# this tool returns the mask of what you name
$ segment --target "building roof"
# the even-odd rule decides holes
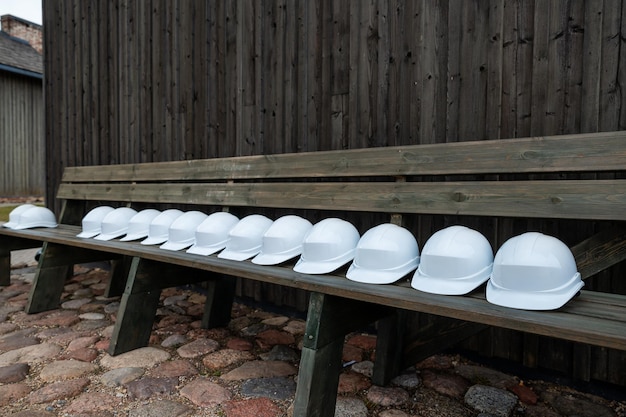
[[[43,59],[41,55],[25,41],[9,35],[5,31],[0,31],[0,70],[13,72],[37,78],[42,78],[43,70]]]

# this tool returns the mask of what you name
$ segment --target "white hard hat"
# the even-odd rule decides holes
[[[239,221],[239,217],[227,212],[216,212],[209,215],[197,228],[195,234],[196,243],[186,251],[189,253],[201,255],[210,255],[224,249],[228,240],[229,233],[232,229]]]
[[[304,238],[313,226],[309,221],[301,217],[294,215],[288,215],[277,219],[265,233],[262,239],[262,245],[260,253],[252,259],[253,263],[261,265],[277,265],[301,254]]]
[[[93,238],[97,240],[107,241],[124,235],[127,231],[129,222],[132,217],[137,214],[137,211],[128,207],[119,207],[107,214],[103,219],[101,225],[101,233]]]
[[[161,213],[159,210],[149,208],[140,211],[129,220],[127,234],[119,240],[122,241],[131,241],[145,238],[148,234],[149,226],[153,219]]]
[[[262,215],[254,214],[245,217],[238,222],[230,231],[228,241],[224,250],[218,254],[219,258],[241,261],[248,259],[258,254],[261,249],[262,243],[262,237],[272,224],[272,220]]]
[[[459,225],[454,225],[438,231],[427,240],[422,250],[420,264],[412,279],[411,286],[418,290],[431,293],[447,295],[460,295],[469,293],[489,279],[493,264],[493,250],[488,240],[478,231]]]
[[[209,215],[199,211],[188,211],[173,221],[169,227],[168,234],[168,240],[159,247],[162,249],[176,251],[189,247],[195,243],[195,233],[197,228]]]
[[[549,310],[559,308],[577,294],[584,284],[577,269],[574,256],[566,245],[556,238],[535,232],[527,232],[506,241],[497,252],[494,261],[493,271],[487,285],[486,298],[491,303],[507,307],[530,310]]]
[[[109,206],[99,206],[91,210],[83,217],[82,222],[82,232],[77,235],[77,237],[84,238],[90,238],[95,236],[101,233],[101,223],[105,216],[114,210],[114,208]]]
[[[22,204],[12,210],[9,214],[9,221],[3,224],[4,227],[10,228],[14,228],[18,224],[21,214],[31,208],[36,207],[31,204]]]
[[[384,284],[393,283],[417,268],[420,258],[419,249],[417,241],[411,232],[404,228],[390,223],[385,223],[369,229],[359,240],[356,249],[354,260],[347,272],[346,277],[351,280],[361,282],[375,284]]]
[[[58,226],[54,213],[48,208],[37,206],[29,208],[20,214],[16,224],[11,228],[17,230],[22,229],[42,227],[53,228]]]
[[[174,209],[165,210],[153,219],[149,226],[148,233],[148,237],[139,243],[145,245],[149,245],[162,244],[168,240],[169,228],[172,222],[183,214],[182,210]]]
[[[297,272],[312,274],[322,274],[329,273],[335,270],[349,262],[354,258],[356,247],[360,238],[358,230],[350,223],[344,220],[336,218],[327,218],[315,224],[304,239],[302,254],[300,258],[293,269]]]

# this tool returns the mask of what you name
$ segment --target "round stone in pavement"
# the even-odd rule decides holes
[[[385,407],[390,406],[398,406],[406,403],[409,399],[408,392],[401,388],[387,387],[372,386],[367,393],[367,399],[371,402]]]
[[[191,401],[195,405],[203,407],[211,406],[224,403],[228,401],[232,398],[232,393],[225,388],[204,378],[197,378],[188,384],[179,391],[181,395]]]
[[[86,392],[76,397],[68,407],[63,410],[64,411],[63,415],[88,415],[86,416],[99,415],[95,413],[108,412],[111,410],[119,409],[120,399],[108,394],[96,392]]]
[[[23,335],[16,332],[3,336],[0,340],[0,352],[5,352],[17,349],[28,346],[37,345],[40,341],[36,337]]]
[[[151,376],[158,378],[164,378],[184,376],[193,376],[199,373],[195,366],[186,360],[175,360],[171,361],[167,361],[160,364],[151,372]]]
[[[470,387],[465,395],[465,403],[478,412],[490,414],[495,416],[506,417],[510,415],[514,407],[517,405],[518,399],[515,395],[503,389],[482,385],[474,385]]]
[[[186,358],[193,358],[205,355],[216,351],[219,347],[219,343],[213,339],[200,338],[178,348],[177,352],[181,357]]]
[[[143,376],[145,372],[144,368],[134,367],[126,367],[114,369],[103,374],[100,379],[103,384],[109,387],[115,387],[125,385]]]
[[[141,405],[136,409],[129,411],[128,417],[182,417],[190,415],[191,412],[190,408],[183,404],[177,402],[166,400],[162,400],[158,401],[155,401],[145,405]]]
[[[42,362],[56,356],[62,349],[57,345],[49,343],[43,343],[41,344],[29,346],[4,353],[0,355],[0,366],[8,365],[21,362],[32,364]]]
[[[25,379],[28,374],[30,370],[30,366],[25,363],[16,363],[16,364],[0,367],[0,383],[4,384],[11,383],[19,382]]]
[[[284,377],[294,375],[297,373],[297,369],[293,365],[286,362],[278,361],[249,361],[251,362],[246,362],[239,367],[221,376],[222,379],[229,381],[255,378]]]
[[[279,407],[267,398],[256,398],[252,399],[234,401],[224,404],[223,407],[228,417],[247,417],[251,416],[260,417],[275,417],[283,414]]]
[[[55,361],[48,364],[41,370],[39,377],[44,381],[49,382],[70,379],[80,377],[96,370],[96,366],[90,363],[74,360],[58,360],[60,361]]]
[[[39,389],[31,393],[28,397],[28,403],[35,404],[47,403],[59,399],[65,399],[72,398],[80,394],[90,383],[89,378],[80,378],[67,381],[62,381],[46,385]]]
[[[349,397],[338,397],[336,402],[335,413],[335,417],[368,417],[368,412],[367,407],[363,401],[357,398]]]
[[[291,398],[295,395],[296,384],[293,378],[260,378],[247,380],[241,385],[241,394],[248,397],[263,397],[278,400],[285,400]]]
[[[170,358],[170,354],[163,350],[152,347],[143,347],[113,357],[107,354],[100,361],[101,366],[108,369],[113,369],[127,367],[138,367],[149,368],[154,366],[159,363],[166,361]]]
[[[30,387],[23,383],[12,384],[4,385],[0,386],[0,406],[5,406],[22,398],[26,396],[30,391]]]
[[[147,399],[155,395],[160,395],[164,394],[168,395],[175,392],[178,381],[178,377],[164,378],[159,378],[148,377],[130,382],[126,387],[131,397],[143,400],[143,399]]]

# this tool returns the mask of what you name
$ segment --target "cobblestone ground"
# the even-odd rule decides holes
[[[15,261],[10,286],[0,289],[0,416],[25,417],[70,416],[114,417],[165,417],[194,416],[259,417],[290,416],[295,391],[304,321],[238,304],[233,308],[233,319],[228,327],[206,330],[200,327],[205,296],[188,289],[170,289],[163,291],[149,346],[113,358],[106,353],[115,320],[119,298],[104,298],[107,272],[98,268],[76,267],[74,276],[66,284],[61,306],[58,310],[29,315],[23,312],[34,275],[33,263]],[[341,375],[336,417],[477,416],[527,416],[534,417],[583,416],[626,416],[626,403],[614,401],[541,381],[521,381],[518,377],[472,363],[459,355],[436,355],[406,371],[386,387],[373,386],[370,379],[376,338],[369,334],[350,334],[344,348],[344,369]]]

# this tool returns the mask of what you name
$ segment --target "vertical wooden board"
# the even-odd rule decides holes
[[[422,92],[421,117],[419,137],[414,139],[409,143],[414,144],[418,143],[422,144],[444,142],[446,134],[446,120],[447,102],[446,98],[448,51],[448,2],[441,2],[437,4],[424,0],[421,13],[420,28],[420,35],[423,40],[419,55],[422,81]]]
[[[345,149],[349,147],[351,130],[350,105],[352,87],[351,52],[356,47],[352,42],[352,20],[354,11],[349,2],[339,2],[333,1],[330,8],[332,27],[327,30],[332,31],[328,60],[330,60],[329,67],[329,81],[331,94],[329,106],[329,114],[323,117],[330,117],[329,128],[330,132],[328,136],[323,135],[319,137],[319,150]],[[323,94],[323,90],[319,88],[320,94]]]
[[[501,121],[500,134],[502,138],[511,138],[516,137],[516,117],[518,109],[516,105],[517,95],[517,72],[518,66],[517,59],[518,47],[520,43],[518,41],[521,29],[518,25],[518,15],[522,12],[519,1],[513,0],[506,0],[503,2],[502,23],[502,70],[501,81],[502,85],[501,112]]]
[[[568,5],[563,2],[552,2],[548,4],[550,8],[549,14],[548,29],[548,73],[546,102],[544,134],[549,135],[562,134],[565,102],[566,78],[566,70],[568,58],[568,46],[569,34],[567,22],[569,11]]]
[[[178,158],[187,160],[197,158],[196,152],[201,152],[201,148],[196,149],[196,138],[198,134],[194,130],[194,109],[194,98],[196,94],[194,71],[196,54],[201,54],[201,49],[195,50],[194,33],[200,29],[194,25],[199,12],[196,7],[201,7],[201,3],[191,2],[193,3],[181,2],[179,10],[180,15],[177,30],[179,34],[177,41],[178,46],[179,60],[178,100],[176,104],[178,123],[178,135],[180,139],[181,147]],[[203,115],[200,111],[197,118],[202,119]],[[201,83],[202,77],[198,77],[197,81]]]
[[[377,34],[378,38],[378,42],[376,43],[377,57],[375,71],[376,76],[374,82],[375,91],[373,91],[372,95],[374,102],[372,113],[372,121],[374,124],[372,135],[369,146],[388,146],[389,142],[387,136],[388,128],[387,124],[389,101],[389,65],[390,55],[389,51],[391,34],[390,35],[389,16],[390,12],[389,8],[390,4],[390,0],[379,0],[376,9],[376,15],[377,33],[375,31],[373,36]]]
[[[626,88],[621,88],[619,97],[620,107],[620,113],[618,123],[618,130],[626,130]],[[620,48],[620,53],[622,58],[626,52],[626,36],[623,35],[626,33],[626,7],[622,2],[621,28],[620,32],[622,33]],[[620,63],[617,78],[620,86],[626,86],[626,65],[622,65],[623,59]]]
[[[300,126],[296,136],[293,140],[296,151],[312,151],[321,149],[321,137],[331,138],[330,125],[332,114],[330,108],[332,93],[328,90],[331,83],[331,74],[330,69],[332,52],[331,48],[333,36],[331,32],[333,25],[329,18],[331,14],[331,2],[324,1],[318,2],[304,1],[303,9],[305,13],[298,37],[302,42],[298,50],[298,85],[302,85],[298,101]]]
[[[534,70],[534,36],[535,6],[536,2],[532,0],[519,0],[519,11],[517,15],[517,51],[515,59],[516,71],[516,131],[515,137],[527,137],[531,135],[533,89],[532,85]]]
[[[225,49],[226,43],[224,33],[224,0],[213,2],[211,7],[208,8],[208,22],[209,26],[208,51],[208,78],[207,82],[208,106],[208,146],[207,153],[209,157],[219,157],[219,144],[225,142],[225,117],[226,113],[225,100],[225,88],[226,84],[225,75]]]
[[[298,49],[302,47],[299,43],[299,26],[303,24],[304,16],[303,10],[307,7],[293,7],[294,5],[287,2],[282,5],[283,26],[284,72],[284,78],[283,82],[284,90],[284,94],[282,99],[283,115],[283,131],[281,137],[277,138],[269,138],[268,142],[274,142],[278,148],[277,153],[293,152],[295,150],[293,146],[293,139],[297,132],[299,123],[298,116],[298,99],[302,85],[298,83],[297,71],[298,55]]]
[[[399,144],[407,144],[419,142],[422,123],[422,108],[428,98],[424,97],[422,81],[423,74],[422,65],[422,43],[424,43],[422,21],[423,12],[420,2],[406,2],[402,9],[402,29],[401,40],[404,45],[401,60],[401,71],[400,88],[402,92],[399,97],[400,101],[398,104],[400,108],[402,128],[398,140]]]
[[[603,6],[604,0],[589,0],[585,2],[584,15],[584,30],[583,51],[581,59],[585,69],[583,73],[582,85],[581,108],[581,132],[594,132],[598,130],[599,122],[599,104],[602,45],[602,23],[604,18],[603,11]]]
[[[449,0],[448,29],[448,40],[449,44],[448,51],[447,94],[447,106],[446,135],[445,142],[459,141],[459,108],[461,77],[461,40],[462,36],[461,19],[464,11],[462,10],[466,2],[458,0]]]
[[[533,46],[532,85],[531,118],[530,135],[537,135],[547,134],[545,127],[545,121],[547,109],[546,105],[549,73],[548,46],[550,34],[550,6],[553,2],[538,2],[534,11],[534,35],[532,38]]]
[[[487,23],[488,27],[486,44],[487,50],[486,64],[487,78],[487,87],[485,109],[485,133],[484,137],[487,139],[498,139],[502,137],[501,132],[501,128],[503,116],[503,68],[504,64],[503,57],[504,52],[503,48],[505,5],[503,1],[499,0],[490,0],[489,4],[488,17]]]
[[[605,0],[604,5],[602,31],[602,41],[603,39],[600,69],[601,67],[600,82],[600,94],[601,100],[599,104],[599,131],[619,130],[619,125],[620,111],[626,104],[621,98],[622,91],[625,87],[618,82],[618,74],[621,60],[621,66],[624,66],[624,58],[622,54],[624,53],[625,35],[621,30],[623,10],[626,7],[623,0]],[[620,55],[620,46],[622,46],[622,50]]]
[[[261,121],[261,128],[267,138],[276,138],[278,134],[277,130],[276,115],[276,88],[283,85],[277,81],[276,55],[279,50],[279,40],[277,39],[276,6],[276,2],[269,2],[262,5],[263,8],[261,24],[261,54],[259,63],[262,69],[260,84],[261,92],[261,101],[259,105],[263,114]],[[269,140],[265,148],[266,152],[270,153],[275,140]]]
[[[581,122],[581,114],[579,110],[581,106],[583,75],[584,69],[581,60],[583,55],[584,33],[584,1],[580,0],[576,1],[572,0],[567,22],[568,44],[565,85],[563,133],[573,133],[580,132]]]
[[[224,157],[237,155],[239,136],[239,132],[236,115],[237,109],[238,69],[238,60],[237,55],[239,51],[237,47],[237,36],[238,14],[237,2],[225,1],[224,22],[225,43],[224,47],[225,55],[224,79],[225,83],[224,106],[224,111],[225,115],[223,122],[225,126],[223,139],[219,144],[219,148],[218,157]]]

